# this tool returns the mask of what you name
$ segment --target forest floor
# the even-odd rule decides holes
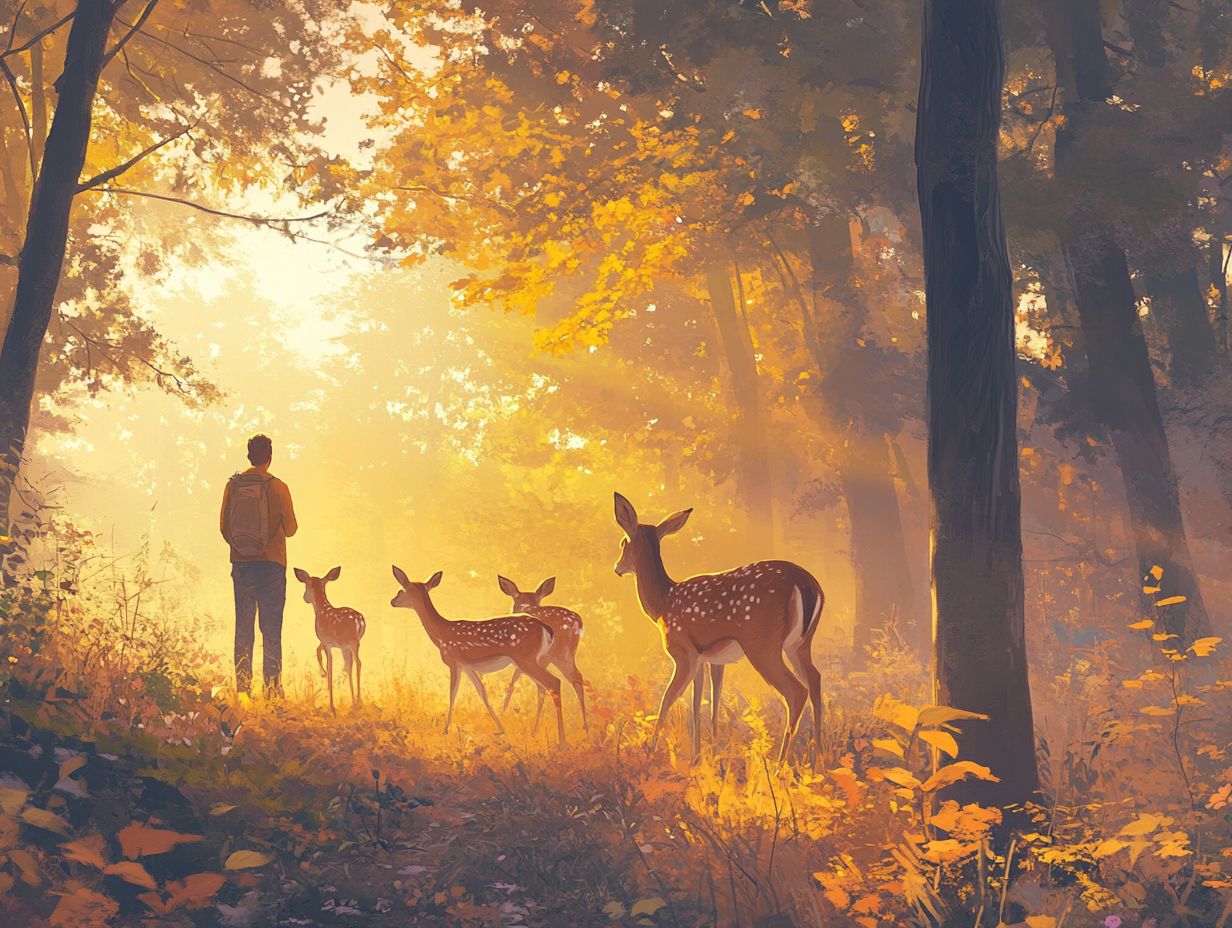
[[[0,925],[36,928],[259,928],[263,926],[693,926],[857,928],[1225,928],[1232,923],[1232,772],[1223,707],[1232,683],[1187,684],[1175,659],[1127,670],[1168,644],[1141,623],[1100,652],[1084,651],[1038,681],[1040,753],[1046,800],[1031,808],[1007,849],[993,837],[1002,812],[945,798],[947,784],[993,773],[961,758],[952,709],[920,705],[923,678],[917,663],[884,655],[867,671],[831,669],[821,745],[815,755],[777,769],[773,761],[783,707],[733,684],[726,693],[717,739],[706,738],[700,758],[689,757],[684,705],[673,710],[658,752],[647,751],[659,685],[630,676],[588,689],[589,731],[582,731],[573,693],[565,693],[567,744],[558,747],[553,723],[532,734],[534,690],[524,682],[498,731],[472,692],[462,690],[450,735],[444,735],[444,681],[439,674],[376,686],[359,709],[343,694],[335,717],[324,706],[322,681],[306,675],[286,701],[248,700],[209,682],[215,672],[177,670],[160,657],[138,672],[122,646],[101,665],[78,630],[45,632],[24,613],[12,613],[0,667]],[[1203,639],[1185,653],[1210,661],[1218,639]],[[181,647],[155,650],[196,667],[202,659]]]

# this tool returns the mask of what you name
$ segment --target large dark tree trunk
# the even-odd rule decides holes
[[[1143,274],[1146,291],[1150,298],[1152,310],[1166,336],[1170,355],[1168,370],[1171,381],[1178,388],[1186,389],[1201,385],[1213,371],[1217,357],[1215,332],[1210,319],[1204,288],[1196,266],[1170,267],[1166,265],[1147,266]],[[1191,243],[1187,248],[1187,256],[1198,257]]]
[[[894,624],[908,645],[917,646],[916,631],[921,623],[916,613],[898,498],[890,467],[888,447],[880,436],[868,436],[861,441],[854,441],[843,452],[840,475],[851,527],[851,550],[856,582],[854,645],[859,653],[875,642],[879,632]]]
[[[967,781],[955,788],[956,798],[999,804],[1024,802],[1035,795],[1038,779],[1025,637],[1012,280],[997,182],[997,147],[1004,65],[996,0],[926,0],[916,141],[916,161],[923,235],[927,309],[929,477],[932,502],[935,688],[937,702],[988,715],[988,720],[963,723],[960,741],[963,756],[994,769],[1000,782]]]
[[[705,279],[712,309],[729,374],[735,409],[735,439],[739,457],[739,484],[748,518],[749,549],[763,557],[771,553],[774,541],[773,493],[770,458],[756,364],[748,331],[737,306],[727,265],[713,262],[705,268]]]
[[[1126,257],[1093,196],[1073,196],[1071,208],[1058,224],[1058,236],[1072,276],[1090,374],[1094,411],[1108,431],[1124,481],[1140,570],[1143,576],[1155,566],[1163,569],[1163,587],[1168,593],[1187,596],[1187,602],[1168,610],[1164,618],[1171,632],[1197,637],[1209,624],[1189,552],[1180,505],[1179,492]],[[1098,0],[1052,0],[1047,10],[1058,80],[1067,93],[1066,124],[1057,134],[1055,174],[1062,183],[1068,178],[1084,125],[1112,91],[1100,24]]]
[[[0,354],[0,456],[5,464],[0,477],[0,528],[7,528],[10,496],[25,443],[41,346],[49,324],[66,248],[71,208],[86,156],[92,121],[92,109],[115,7],[111,0],[79,0],[67,43],[64,68],[56,83],[58,101],[46,141],[38,182],[32,195],[24,243],[20,255],[13,308]]]

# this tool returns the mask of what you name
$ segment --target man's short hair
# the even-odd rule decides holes
[[[268,464],[272,461],[272,440],[264,434],[257,434],[249,438],[247,444],[247,458],[254,467]]]

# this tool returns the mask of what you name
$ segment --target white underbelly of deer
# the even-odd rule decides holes
[[[481,673],[488,673],[503,669],[512,663],[512,658],[501,656],[473,662],[464,662],[462,666],[465,670]]]
[[[745,654],[739,642],[733,639],[725,639],[712,645],[701,652],[702,659],[709,663],[716,664],[727,664],[736,662],[744,658]]]

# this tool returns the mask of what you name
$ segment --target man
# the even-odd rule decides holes
[[[229,478],[224,492],[220,520],[221,534],[230,546],[236,615],[234,658],[237,688],[243,694],[251,691],[255,620],[258,613],[262,636],[264,692],[268,695],[280,695],[282,658],[281,635],[286,594],[286,538],[295,535],[297,524],[289,490],[286,484],[268,472],[272,457],[272,441],[266,436],[258,433],[247,441],[247,457],[252,467]]]

